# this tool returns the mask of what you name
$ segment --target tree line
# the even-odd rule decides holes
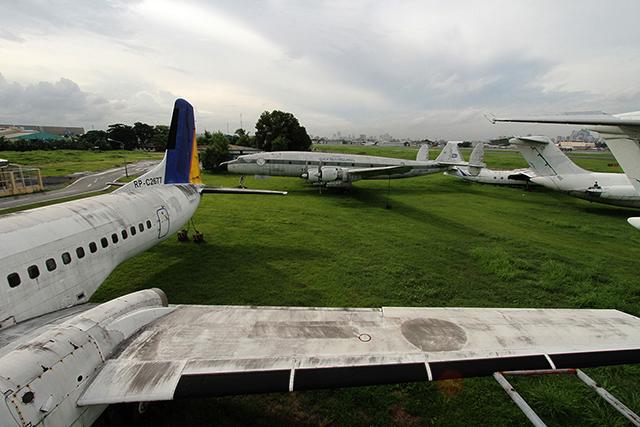
[[[10,140],[0,136],[0,151],[22,151],[67,149],[82,150],[136,150],[165,151],[169,132],[168,126],[162,125],[153,126],[141,122],[137,122],[132,126],[119,123],[110,125],[106,130],[92,130],[77,136],[69,136],[56,140],[28,139],[20,139]]]
[[[202,156],[203,166],[211,170],[217,168],[219,164],[229,159],[229,144],[258,148],[264,151],[279,151],[292,150],[305,151],[310,150],[312,143],[307,131],[291,113],[275,110],[271,112],[264,111],[256,124],[256,131],[253,136],[243,129],[237,129],[233,135],[226,135],[220,132],[205,132],[197,137],[197,143],[206,148]],[[109,125],[106,130],[91,130],[82,135],[65,137],[59,140],[9,140],[0,136],[0,151],[22,151],[68,149],[85,150],[142,150],[165,151],[169,133],[169,127],[164,125],[153,126],[137,121],[133,126],[120,123]]]

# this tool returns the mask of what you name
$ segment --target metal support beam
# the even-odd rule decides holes
[[[640,417],[607,391],[599,385],[582,371],[577,368],[576,373],[577,377],[604,399],[615,409],[635,426],[640,426]]]
[[[539,427],[546,427],[546,425],[527,403],[511,385],[506,379],[500,372],[495,372],[493,375],[496,380],[502,387],[516,404],[520,408],[524,414],[534,426]]]

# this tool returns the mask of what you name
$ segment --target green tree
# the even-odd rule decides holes
[[[150,141],[153,136],[155,131],[154,127],[145,123],[139,122],[135,122],[133,126],[133,130],[137,138],[139,146],[142,148],[150,148]]]
[[[100,130],[91,130],[82,135],[79,136],[78,139],[81,143],[85,144],[89,149],[108,150],[112,149],[112,145],[107,141],[108,136],[107,132]]]
[[[234,143],[237,145],[248,147],[254,147],[255,145],[255,138],[250,136],[244,129],[240,128],[235,131],[235,134],[237,137]]]
[[[166,150],[168,140],[169,132],[169,127],[165,125],[156,125],[153,129],[153,133],[146,145],[151,148],[155,151],[161,152]]]
[[[122,124],[113,124],[108,126],[107,137],[113,149],[121,149],[132,150],[139,147],[138,139],[136,134],[131,126]]]
[[[255,137],[256,147],[265,151],[284,150],[292,150],[307,151],[311,148],[312,142],[305,128],[301,126],[293,114],[276,110],[270,112],[266,111],[262,113],[256,125],[256,132]],[[277,149],[274,145],[274,141],[280,137],[282,137],[286,143],[286,147],[283,146],[284,142],[281,140],[277,140]]]
[[[209,135],[208,141],[210,141],[202,156],[202,164],[204,169],[212,171],[218,169],[221,163],[229,159],[229,143],[227,138],[220,132],[216,132]]]
[[[290,144],[286,137],[279,135],[279,136],[275,138],[272,142],[272,151],[283,151],[287,150]]]

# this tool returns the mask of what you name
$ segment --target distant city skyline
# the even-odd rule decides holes
[[[261,111],[279,109],[293,113],[312,135],[330,135],[335,132],[372,135],[388,133],[404,138],[480,139],[502,134],[529,133],[563,134],[571,131],[541,126],[491,125],[482,114],[521,114],[599,109],[614,113],[640,109],[640,36],[635,29],[640,3],[632,0],[515,2],[504,0],[414,1],[276,2],[173,0],[100,1],[95,0],[79,2],[22,0],[18,2],[0,1],[0,121],[103,128],[110,123],[142,121],[153,124],[168,124],[173,99],[183,96],[195,105],[199,129],[234,131],[242,113],[244,128],[252,131]]]

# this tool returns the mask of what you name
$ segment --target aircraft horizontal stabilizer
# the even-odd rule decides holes
[[[439,308],[336,309],[332,308],[211,306],[178,305],[168,314],[148,324],[143,333],[131,337],[120,346],[121,350],[106,362],[78,401],[79,406],[196,397],[291,391],[418,381],[427,381],[490,375],[497,371],[573,368],[640,362],[640,319],[615,310]]]
[[[288,193],[285,191],[262,190],[256,189],[232,188],[218,187],[203,187],[200,192],[203,194],[245,194],[268,195],[285,195]]]
[[[525,136],[523,137],[517,136],[510,139],[508,143],[517,144],[520,142],[530,143],[537,144],[550,144],[554,142],[547,136]]]

